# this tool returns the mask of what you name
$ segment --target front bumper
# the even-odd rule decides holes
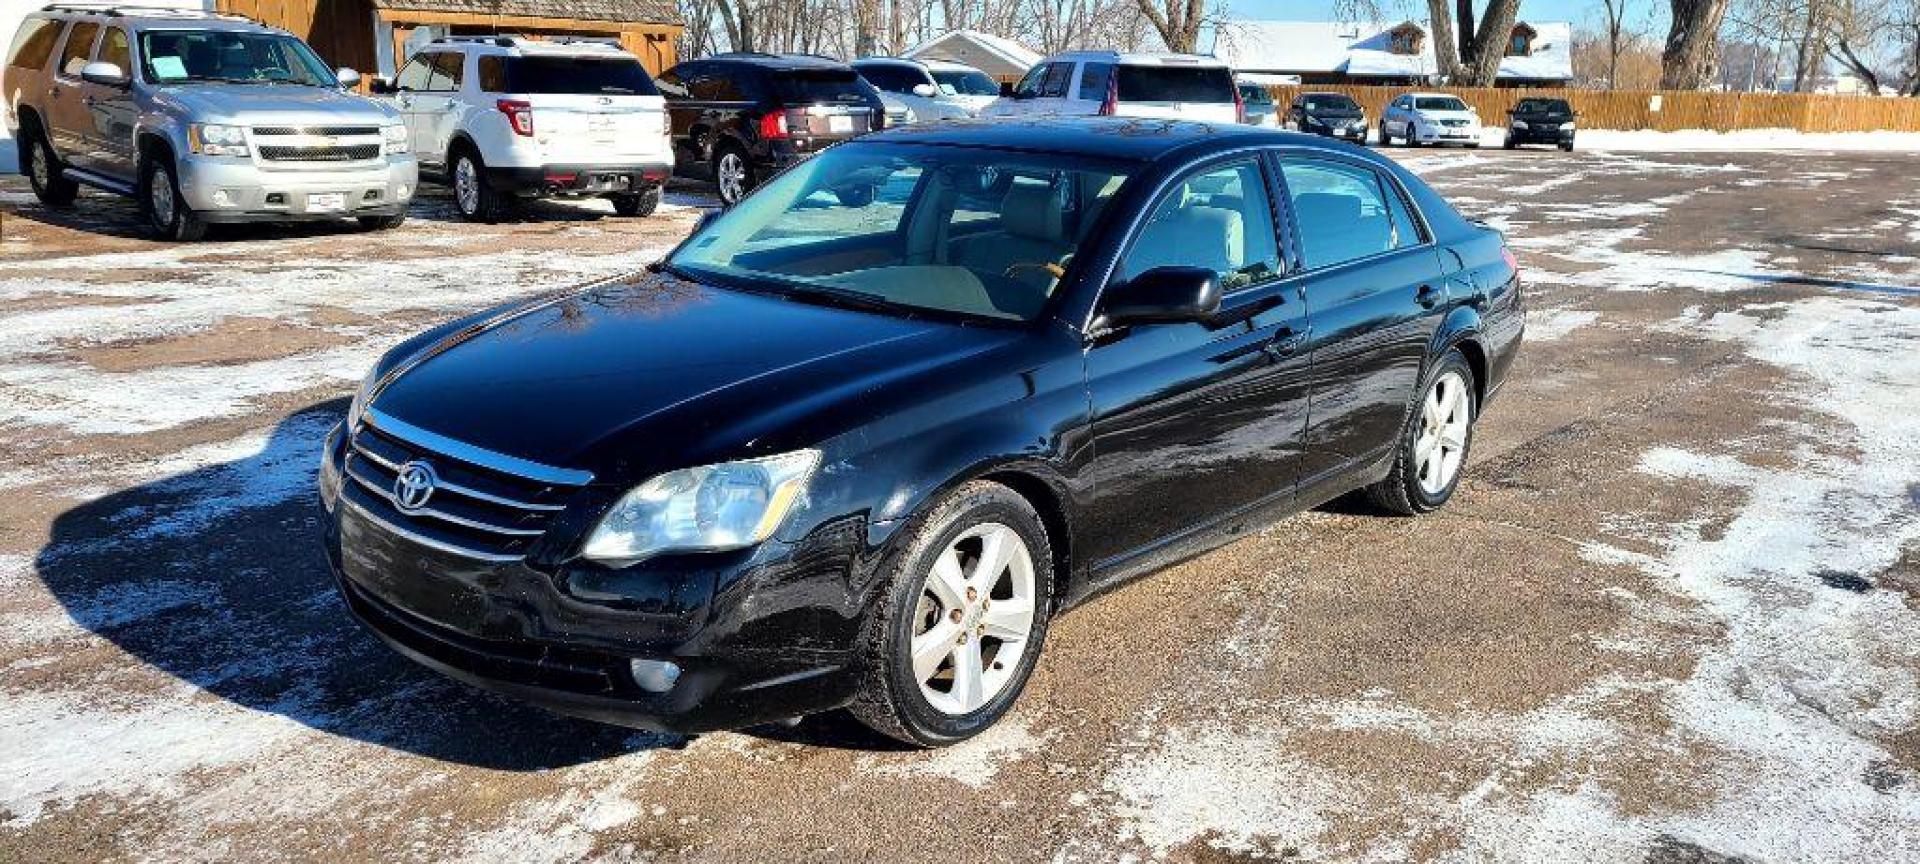
[[[441,674],[560,713],[628,727],[683,733],[739,728],[840,707],[852,699],[858,681],[851,668],[864,601],[851,589],[861,536],[858,532],[823,533],[795,543],[771,542],[735,553],[662,557],[619,571],[580,561],[547,562],[538,550],[517,561],[482,561],[419,542],[345,470],[348,448],[338,427],[328,438],[320,476],[326,552],[341,595],[353,615],[395,651]],[[631,668],[635,659],[676,663],[680,675],[664,693],[646,689]],[[574,524],[575,513],[562,513],[555,525]]]
[[[1576,130],[1562,130],[1554,125],[1542,128],[1531,127],[1524,129],[1508,128],[1507,135],[1510,142],[1517,144],[1548,144],[1553,145],[1572,144],[1575,138]]]
[[[1368,128],[1363,121],[1358,126],[1343,124],[1337,126],[1308,124],[1305,129],[1308,133],[1322,136],[1357,142],[1365,142],[1368,134]]]
[[[199,217],[208,222],[300,221],[404,214],[418,184],[418,164],[412,156],[389,156],[364,167],[307,170],[267,169],[246,158],[210,157],[189,157],[179,161],[179,180],[182,196]]]
[[[1478,144],[1482,139],[1482,127],[1417,126],[1415,130],[1415,140],[1422,143],[1449,144],[1453,143],[1470,144]]]
[[[504,166],[486,168],[487,179],[491,187],[516,195],[533,196],[607,195],[641,191],[664,184],[672,172],[673,166],[670,161],[608,165],[560,164],[523,167]]]

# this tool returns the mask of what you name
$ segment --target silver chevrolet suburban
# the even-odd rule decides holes
[[[164,238],[189,242],[202,237],[209,223],[356,218],[368,228],[390,228],[403,223],[418,176],[402,117],[392,108],[346,91],[360,79],[352,69],[330,70],[308,45],[289,33],[228,14],[119,6],[53,5],[27,16],[11,46],[0,87],[4,89],[4,119],[19,148],[19,165],[41,201],[50,206],[70,206],[80,183],[135,197],[152,228]]]

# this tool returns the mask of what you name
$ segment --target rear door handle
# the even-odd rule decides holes
[[[1415,302],[1423,308],[1431,309],[1439,303],[1441,298],[1441,293],[1431,285],[1421,285],[1416,292]]]

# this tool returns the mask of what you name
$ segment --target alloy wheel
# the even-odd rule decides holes
[[[156,164],[149,177],[148,188],[148,195],[151,217],[156,225],[163,229],[170,228],[174,222],[176,204],[173,183],[169,168],[164,165]]]
[[[454,188],[457,205],[462,214],[471,215],[477,212],[479,207],[479,181],[477,169],[470,158],[463,156],[456,161],[454,176]]]
[[[742,158],[735,152],[726,152],[721,155],[716,170],[717,183],[722,200],[732,204],[743,198],[746,174],[746,167]]]
[[[914,677],[926,701],[935,709],[950,716],[966,715],[987,705],[1013,682],[1032,637],[1035,614],[1035,587],[1032,555],[1021,535],[1002,523],[985,523],[962,533],[943,550],[926,576],[917,602],[909,649]]]
[[[30,177],[36,190],[45,190],[51,186],[51,171],[50,167],[52,155],[44,140],[39,140],[34,142],[31,155]]]
[[[1466,447],[1471,422],[1472,400],[1463,376],[1450,371],[1437,378],[1423,401],[1420,431],[1414,445],[1414,460],[1421,489],[1430,495],[1438,495],[1448,488],[1459,471]]]

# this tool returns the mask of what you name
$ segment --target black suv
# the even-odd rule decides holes
[[[1564,151],[1572,151],[1574,147],[1576,114],[1565,100],[1554,98],[1524,98],[1508,114],[1508,124],[1505,148],[1513,149],[1522,144],[1537,144],[1556,145]]]
[[[681,172],[712,178],[724,203],[731,206],[772,173],[828,146],[885,126],[885,111],[879,93],[848,64],[814,55],[730,53],[679,64],[660,76],[657,83],[668,103],[676,165]]]

